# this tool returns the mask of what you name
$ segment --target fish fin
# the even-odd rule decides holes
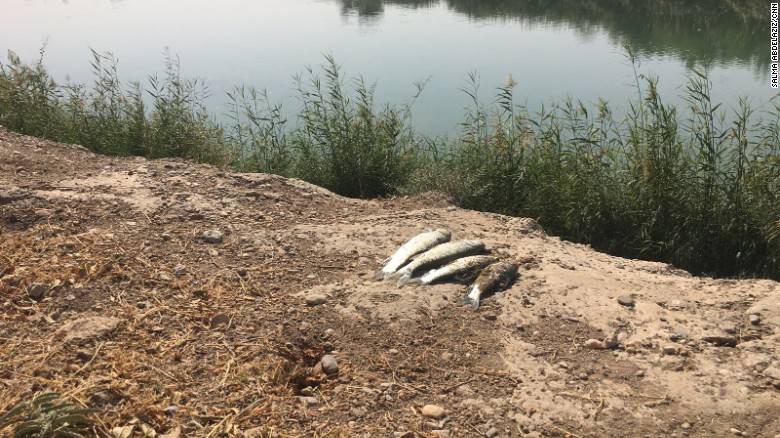
[[[469,304],[467,305],[471,305],[474,310],[475,310],[479,309],[480,305],[480,300],[478,299],[473,299],[466,295],[459,303],[459,304],[464,305]]]
[[[381,268],[380,270],[376,272],[373,278],[378,281],[386,278],[386,274]]]
[[[400,288],[412,281],[411,275],[407,274],[402,274],[404,275],[401,275],[397,282],[398,289],[399,288]]]

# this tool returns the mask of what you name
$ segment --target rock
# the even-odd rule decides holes
[[[214,229],[208,230],[203,232],[202,236],[203,240],[207,243],[213,244],[217,244],[222,243],[223,239],[223,234],[221,231]]]
[[[490,321],[496,321],[497,319],[497,315],[494,313],[485,313],[483,316],[484,319]]]
[[[215,329],[221,326],[227,326],[230,324],[231,320],[229,316],[225,314],[220,313],[215,315],[211,318],[210,325],[211,329]]]
[[[485,431],[485,436],[488,438],[492,438],[498,435],[499,432],[498,431],[494,426],[493,428],[490,428],[486,433]]]
[[[440,429],[438,430],[432,430],[431,433],[434,437],[445,438],[449,438],[450,436],[450,431],[447,429]]]
[[[186,266],[182,264],[177,264],[173,269],[174,275],[177,277],[181,277],[186,274],[187,270]]]
[[[645,371],[643,370],[638,370],[635,374],[635,376],[641,378],[645,376]]]
[[[741,430],[732,427],[729,431],[733,434],[738,436],[742,436],[743,434]]]
[[[163,409],[163,413],[167,415],[172,415],[176,413],[179,409],[178,406],[174,405],[170,405]]]
[[[441,359],[444,361],[448,361],[452,360],[454,356],[452,353],[448,352],[443,352],[441,355]]]
[[[409,431],[406,431],[402,432],[394,432],[394,437],[397,438],[415,438],[416,436],[415,432]]]
[[[688,331],[683,328],[679,327],[675,330],[674,335],[675,335],[677,339],[685,339],[689,337],[689,335]]]
[[[315,397],[299,397],[299,399],[304,406],[307,407],[313,407],[319,405],[319,400]]]
[[[27,291],[30,298],[36,301],[40,301],[48,290],[48,288],[45,284],[41,283],[33,283],[28,286]]]
[[[617,347],[619,344],[617,337],[614,333],[613,335],[605,338],[602,342],[605,348],[611,349]]]
[[[744,358],[742,359],[742,363],[746,368],[760,372],[763,372],[770,364],[772,360],[770,356],[764,354],[745,352],[743,352]]]
[[[779,365],[774,365],[774,364],[765,368],[762,372],[763,375],[770,378],[777,380],[780,380],[780,367],[777,366]]]
[[[0,189],[0,205],[10,204],[11,203],[28,198],[30,196],[28,191],[15,186],[11,186],[6,188]]]
[[[738,343],[737,339],[733,337],[721,336],[706,336],[702,337],[702,341],[714,344],[716,346],[736,347]]]
[[[85,317],[66,323],[58,330],[58,334],[62,336],[65,342],[73,340],[78,342],[93,338],[97,338],[110,333],[116,330],[122,322],[122,320],[114,317],[106,317],[94,316],[92,317]]]
[[[691,428],[691,427],[690,423],[686,422],[684,423],[682,423],[681,428],[685,430],[687,430]]]
[[[666,355],[676,355],[679,353],[678,346],[674,345],[667,345],[662,348],[662,352]]]
[[[601,340],[595,339],[588,339],[588,340],[584,342],[583,346],[588,349],[605,349],[606,345]]]
[[[339,366],[336,359],[333,355],[326,355],[322,357],[320,362],[322,369],[325,374],[329,376],[334,375],[339,373]]]
[[[327,296],[323,294],[310,294],[305,297],[305,303],[309,306],[316,306],[324,304],[327,302]]]
[[[446,412],[444,408],[436,405],[425,405],[421,410],[421,414],[425,417],[440,420],[446,416]]]
[[[748,317],[751,325],[759,325],[761,320],[760,315],[756,314],[752,314]]]
[[[733,335],[737,333],[737,326],[734,322],[727,321],[720,324],[720,329],[725,333]]]
[[[633,308],[635,305],[635,301],[633,297],[628,295],[624,295],[617,298],[618,303],[623,306]]]

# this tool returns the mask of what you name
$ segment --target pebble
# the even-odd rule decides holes
[[[663,353],[666,355],[677,355],[678,353],[678,347],[675,345],[667,345],[662,348]]]
[[[756,314],[753,314],[749,315],[749,321],[751,325],[759,325],[761,320],[760,315]]]
[[[392,348],[388,350],[388,354],[395,355],[396,355],[400,353],[400,351],[394,348]]]
[[[163,409],[163,413],[167,415],[172,415],[179,410],[178,406],[174,405],[170,405]]]
[[[743,434],[741,430],[732,427],[731,429],[730,427],[730,432],[735,435],[740,436],[744,435]]]
[[[485,437],[492,438],[498,435],[499,432],[498,431],[495,427],[491,428],[485,433]]]
[[[450,436],[450,431],[447,429],[442,429],[440,430],[432,430],[431,432],[434,437],[445,438],[449,438]]]
[[[114,332],[122,322],[122,320],[114,317],[106,317],[94,316],[92,317],[85,317],[71,321],[65,324],[58,330],[58,334],[60,334],[64,337],[64,341],[74,340],[79,342],[98,337]]]
[[[448,352],[443,352],[441,355],[441,359],[444,361],[448,361],[452,360],[454,356],[452,353]]]
[[[327,376],[338,374],[339,372],[339,366],[336,359],[333,355],[326,355],[322,357],[320,363],[323,371]]]
[[[40,301],[44,296],[48,288],[45,284],[41,283],[33,283],[28,286],[28,296],[32,299],[36,301]]]
[[[737,333],[737,325],[732,322],[725,322],[720,325],[721,330],[726,333],[728,334],[732,334],[732,335]]]
[[[628,295],[624,295],[617,298],[618,303],[623,306],[628,307],[632,307],[632,309],[635,305],[635,301],[634,298]]]
[[[444,408],[436,405],[424,405],[420,413],[425,417],[440,420],[446,416],[446,412]]]
[[[638,370],[635,374],[635,376],[640,378],[645,376],[645,371],[643,370]]]
[[[210,323],[211,328],[213,329],[217,328],[221,326],[225,326],[229,325],[230,321],[230,317],[228,315],[220,313],[212,317]]]
[[[217,244],[222,243],[223,239],[223,234],[221,231],[214,229],[208,230],[203,232],[202,236],[203,240],[207,243],[213,244]]]
[[[303,404],[303,405],[307,407],[311,406],[315,406],[319,405],[319,400],[315,397],[299,397],[299,399]]]
[[[681,425],[681,428],[687,430],[691,428],[691,424],[686,422]]]
[[[182,264],[177,264],[173,269],[174,275],[177,277],[181,277],[186,274],[187,270],[186,266]]]
[[[585,341],[583,345],[585,348],[592,349],[602,349],[606,348],[605,344],[601,341],[597,339],[590,339],[586,341]]]
[[[312,295],[307,295],[305,298],[305,303],[309,306],[316,306],[324,304],[327,302],[327,296],[323,294],[310,294]]]

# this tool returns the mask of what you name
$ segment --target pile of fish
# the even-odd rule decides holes
[[[485,249],[485,244],[478,240],[462,240],[450,242],[451,234],[448,230],[438,229],[433,231],[422,233],[406,241],[391,257],[386,260],[382,269],[376,273],[375,280],[392,280],[397,282],[398,287],[413,283],[426,285],[449,278],[467,277],[474,278],[474,274],[481,271],[474,281],[469,287],[469,291],[463,301],[464,304],[471,304],[475,309],[479,308],[481,298],[484,294],[508,287],[517,274],[518,268],[516,264],[501,261],[494,256],[481,254]],[[427,270],[427,272],[418,277],[414,275]]]

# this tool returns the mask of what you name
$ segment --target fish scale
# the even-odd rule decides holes
[[[386,279],[393,274],[413,256],[426,251],[442,243],[449,241],[451,235],[448,230],[438,229],[433,231],[420,234],[410,239],[401,246],[386,262],[385,266],[375,274],[374,278],[377,280],[384,278]]]
[[[401,287],[409,282],[414,273],[421,269],[442,265],[459,258],[476,254],[480,252],[484,249],[484,243],[478,240],[461,240],[463,241],[450,242],[439,245],[427,251],[398,271],[392,278],[398,278],[398,286]]]
[[[418,279],[412,280],[410,282],[425,284],[429,284],[442,279],[458,275],[476,271],[485,267],[498,261],[496,257],[485,255],[477,255],[460,258],[440,268],[431,271]]]

